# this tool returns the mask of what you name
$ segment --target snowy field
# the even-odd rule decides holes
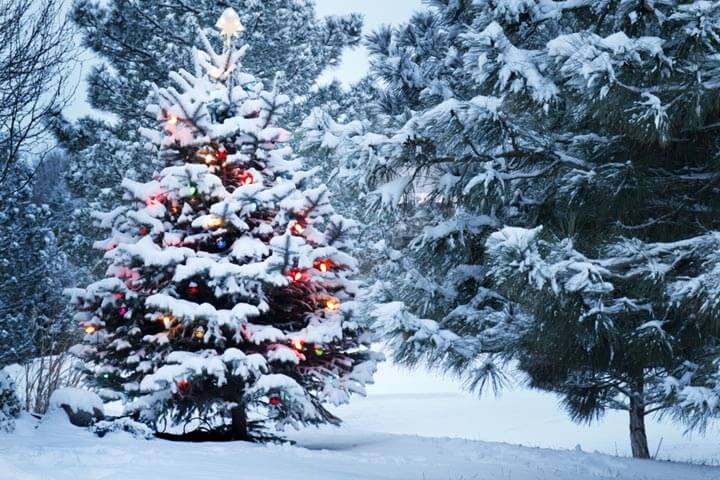
[[[480,399],[458,393],[455,384],[422,372],[410,372],[384,364],[368,399],[355,399],[353,404],[338,410],[346,421],[344,427],[315,429],[290,434],[298,446],[230,444],[181,444],[155,440],[137,440],[125,434],[115,434],[99,440],[84,430],[67,425],[63,418],[51,419],[35,428],[36,422],[28,417],[19,423],[17,434],[0,436],[0,480],[200,480],[204,479],[273,480],[492,480],[673,479],[720,479],[720,467],[635,460],[615,457],[629,454],[624,415],[610,415],[601,424],[591,427],[573,425],[556,406],[552,396],[520,390],[508,392],[502,396]],[[712,464],[720,458],[720,445],[716,431],[704,436],[683,437],[681,430],[671,424],[653,422],[649,426],[652,452],[663,437],[658,457]]]

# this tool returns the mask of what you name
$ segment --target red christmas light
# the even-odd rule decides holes
[[[291,225],[291,232],[296,235],[301,235],[305,230],[305,226],[301,223],[298,220]]]
[[[222,149],[216,152],[216,156],[217,160],[221,162],[225,162],[228,154],[226,150]]]
[[[177,381],[177,385],[178,391],[182,394],[184,394],[188,392],[191,387],[191,382],[187,380],[183,379],[181,379]]]
[[[162,194],[156,194],[158,195],[153,195],[147,198],[146,203],[147,206],[150,206],[162,203],[165,199],[165,196]]]
[[[124,306],[123,306],[118,309],[118,313],[120,316],[124,316],[127,314],[128,310],[128,308]]]
[[[120,292],[114,292],[113,295],[114,299],[119,300],[125,299],[124,298],[124,294]]]
[[[281,404],[282,403],[282,399],[278,396],[276,395],[269,397],[269,403],[273,406],[277,406]]]
[[[298,283],[303,281],[307,279],[307,275],[306,274],[303,270],[297,269],[293,269],[288,272],[288,276],[294,283]]]
[[[148,226],[144,225],[141,225],[139,229],[139,234],[142,236],[148,235],[150,233],[150,229]]]
[[[322,259],[324,260],[319,260],[314,263],[315,268],[320,271],[320,272],[325,273],[329,271],[333,265],[333,264],[334,263],[327,259]]]
[[[195,284],[191,284],[190,286],[189,284],[187,291],[189,295],[193,296],[197,296],[199,293],[199,287]]]
[[[240,174],[240,181],[242,185],[250,185],[254,183],[255,181],[254,177],[250,172],[246,171],[245,171]]]

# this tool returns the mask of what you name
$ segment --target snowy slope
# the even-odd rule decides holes
[[[637,480],[713,480],[720,477],[719,468],[634,460],[572,451],[556,451],[474,441],[359,432],[350,428],[307,432],[298,436],[299,446],[264,446],[240,443],[228,444],[180,444],[156,440],[148,441],[134,439],[126,434],[114,434],[100,440],[83,430],[69,426],[61,419],[48,421],[35,430],[32,421],[25,417],[15,434],[0,436],[0,480],[199,480],[203,479],[280,480],[487,480],[493,479],[532,480],[630,479]]]
[[[624,412],[610,412],[600,421],[590,425],[573,423],[557,403],[557,399],[552,395],[519,387],[506,390],[499,397],[489,394],[482,397],[461,393],[461,387],[454,380],[439,377],[421,370],[410,370],[398,367],[387,362],[380,365],[375,384],[369,388],[367,398],[353,399],[351,404],[336,410],[347,427],[383,433],[404,434],[438,437],[451,437],[556,449],[575,449],[578,445],[586,452],[599,452],[622,456],[630,456],[627,416]],[[706,464],[720,465],[720,430],[716,424],[704,435],[697,433],[685,434],[683,427],[672,422],[651,417],[647,423],[651,454],[658,452],[658,458]]]

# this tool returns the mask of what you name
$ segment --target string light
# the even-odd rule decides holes
[[[171,328],[175,320],[174,316],[170,314],[166,314],[161,317],[161,321],[162,321],[165,328],[167,329]]]
[[[113,298],[117,300],[121,300],[124,299],[124,294],[120,292],[117,292],[113,293]]]
[[[185,394],[190,390],[191,386],[191,382],[187,380],[183,379],[181,379],[177,381],[177,386],[178,390],[181,394]]]
[[[145,225],[141,225],[139,229],[139,233],[141,236],[145,236],[149,234],[151,230],[150,229],[149,227]]]
[[[217,160],[221,162],[225,162],[226,159],[228,154],[226,150],[222,149],[221,149],[216,152],[216,156]]]
[[[188,287],[187,291],[189,295],[193,296],[197,296],[199,292],[199,288],[196,283],[191,283]]]
[[[174,114],[170,114],[167,120],[167,123],[172,126],[177,125],[179,121],[179,117],[178,116]]]
[[[205,331],[203,327],[201,325],[194,330],[193,335],[196,339],[201,340],[203,339],[205,335]]]
[[[294,339],[291,343],[294,349],[298,350],[296,351],[301,351],[304,349],[305,343],[302,339]]]
[[[337,299],[331,298],[333,299],[328,299],[325,303],[325,310],[329,312],[335,312],[339,311],[340,307],[340,303]]]
[[[242,185],[250,185],[254,183],[255,181],[253,176],[250,172],[246,171],[240,175],[240,181]]]
[[[298,269],[293,269],[288,272],[289,279],[290,278],[293,282],[297,283],[303,281],[306,277],[305,273],[302,270]]]
[[[273,406],[277,406],[281,404],[283,402],[282,401],[281,397],[277,395],[274,395],[269,398],[269,403]]]
[[[206,164],[211,165],[214,163],[215,163],[215,157],[210,153],[204,155],[204,159]]]
[[[86,325],[84,329],[85,333],[89,335],[94,333],[98,330],[97,329],[94,325]]]
[[[199,192],[197,185],[193,183],[191,183],[188,187],[189,194],[193,197],[197,195]]]
[[[125,316],[128,312],[128,308],[125,306],[123,306],[118,309],[118,314],[121,316]]]
[[[223,218],[214,216],[215,217],[211,217],[206,220],[206,227],[210,229],[212,229],[221,228],[225,223]]]
[[[323,273],[327,273],[330,269],[333,263],[329,260],[325,259],[326,260],[322,260],[315,262],[315,268],[321,272]]]
[[[320,345],[315,345],[313,350],[316,356],[323,356],[325,353],[325,349]]]
[[[299,222],[297,221],[292,224],[291,229],[292,233],[298,235],[300,235],[305,231],[305,227]]]
[[[216,240],[216,244],[217,248],[221,250],[225,250],[227,247],[227,243],[225,239],[221,237]]]

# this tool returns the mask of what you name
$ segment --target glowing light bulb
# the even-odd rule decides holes
[[[330,269],[330,262],[327,260],[323,260],[316,263],[316,267],[319,271],[323,273],[327,273]]]
[[[333,312],[335,312],[339,310],[340,306],[340,302],[336,299],[330,299],[326,301],[325,306],[326,311]]]
[[[195,338],[199,340],[203,339],[205,335],[205,331],[203,327],[201,326],[195,329],[193,334]]]
[[[175,318],[170,314],[166,314],[161,317],[161,321],[162,321],[165,328],[167,329],[171,328],[175,320]]]
[[[304,280],[305,276],[303,271],[298,269],[292,269],[288,274],[288,275],[293,282],[299,282],[303,280]]]
[[[220,217],[212,217],[208,219],[207,218],[206,225],[207,227],[213,229],[219,228],[223,226],[224,224],[224,220]]]
[[[85,333],[89,335],[95,333],[97,330],[95,326],[93,325],[87,325],[84,329]]]
[[[253,175],[249,172],[243,172],[240,176],[240,182],[244,185],[250,185],[254,183],[255,181]]]
[[[167,123],[172,126],[177,125],[179,122],[179,118],[178,116],[174,114],[170,114],[167,120]]]
[[[300,235],[305,231],[305,227],[300,223],[295,221],[291,227],[291,231],[295,234]]]
[[[305,342],[301,339],[296,339],[292,341],[292,345],[296,350],[301,351],[305,348],[304,347]]]

